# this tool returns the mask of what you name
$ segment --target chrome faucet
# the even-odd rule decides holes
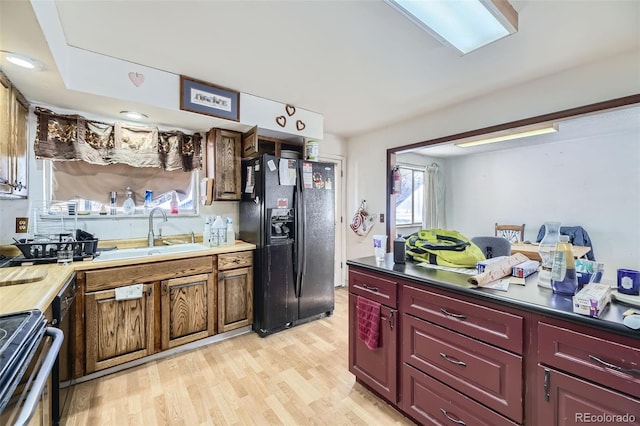
[[[163,217],[163,221],[166,222],[168,221],[166,213],[161,207],[155,207],[150,211],[149,216],[149,225],[148,240],[148,244],[149,248],[154,246],[154,242],[155,236],[153,230],[153,216],[156,211],[160,211],[161,212]]]

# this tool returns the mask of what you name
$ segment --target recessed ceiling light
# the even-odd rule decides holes
[[[140,120],[148,118],[148,116],[142,113],[134,111],[120,111],[120,114],[122,114],[133,120]]]
[[[42,63],[34,59],[24,55],[12,52],[6,51],[0,51],[4,56],[7,61],[17,66],[27,69],[37,71],[43,71],[46,67]]]

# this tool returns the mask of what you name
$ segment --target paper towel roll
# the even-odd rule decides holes
[[[470,284],[478,286],[495,281],[503,277],[511,275],[512,271],[512,267],[529,259],[523,253],[517,253],[501,260],[487,265],[483,273],[476,275],[470,276],[467,280]]]

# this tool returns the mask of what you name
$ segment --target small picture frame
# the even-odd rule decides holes
[[[239,121],[239,92],[180,75],[180,109],[183,110],[203,114],[234,121]]]

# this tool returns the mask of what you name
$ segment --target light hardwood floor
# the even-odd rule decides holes
[[[354,376],[348,371],[348,290],[340,287],[336,292],[336,309],[331,317],[315,321],[263,338],[250,333],[124,371],[76,385],[72,401],[62,424],[69,425],[294,425],[412,425],[410,421],[355,382]]]

